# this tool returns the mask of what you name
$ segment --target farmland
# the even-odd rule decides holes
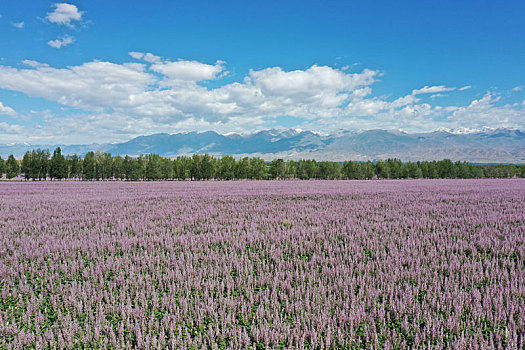
[[[322,349],[435,347],[440,348],[524,348],[525,340],[525,179],[480,180],[274,181],[133,182],[41,182],[0,184],[0,348],[149,348]]]

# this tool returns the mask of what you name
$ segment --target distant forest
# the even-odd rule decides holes
[[[26,180],[61,180],[66,179],[85,180],[184,180],[293,179],[394,179],[419,178],[500,178],[525,177],[525,165],[504,164],[492,165],[484,165],[461,162],[453,162],[448,159],[437,161],[406,162],[396,159],[362,162],[349,161],[341,162],[306,160],[299,161],[278,159],[268,162],[258,157],[237,159],[230,156],[216,158],[208,154],[195,154],[191,156],[180,156],[175,159],[164,158],[156,154],[143,155],[138,157],[127,156],[123,157],[100,152],[88,152],[83,158],[76,155],[64,156],[58,146],[51,155],[49,150],[38,149],[26,152],[22,160],[17,160],[11,154],[6,161],[0,157],[0,174],[5,174],[9,180],[21,175]]]

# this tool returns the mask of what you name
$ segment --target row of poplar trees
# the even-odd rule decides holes
[[[143,155],[138,157],[122,157],[100,152],[89,152],[82,158],[76,155],[64,157],[59,146],[52,154],[47,150],[39,149],[26,152],[21,162],[17,161],[12,155],[5,162],[0,156],[0,174],[5,173],[8,178],[14,178],[21,173],[26,180],[65,179],[106,180],[147,180],[180,179],[205,180],[214,179],[223,180],[246,179],[369,179],[377,178],[390,179],[415,178],[492,178],[525,177],[525,165],[502,164],[498,165],[479,165],[462,162],[453,162],[447,159],[439,161],[410,162],[404,163],[398,159],[373,162],[338,162],[307,160],[287,161],[278,158],[268,163],[259,157],[236,159],[230,156],[215,158],[207,154],[196,154],[192,156],[181,156],[174,159],[164,158],[156,154]]]

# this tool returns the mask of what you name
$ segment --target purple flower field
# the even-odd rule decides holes
[[[496,180],[279,181],[193,182],[80,182],[0,183],[0,349],[55,348],[253,349],[462,348],[525,348],[525,179]]]

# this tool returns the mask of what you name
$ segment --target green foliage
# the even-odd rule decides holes
[[[147,156],[146,157],[146,172],[145,177],[149,180],[159,180],[163,178],[162,169],[162,158],[157,154],[151,154]]]
[[[68,178],[79,178],[82,174],[82,161],[75,153],[73,156],[69,156],[66,158],[68,165],[69,174]]]
[[[234,158],[230,156],[223,156],[217,163],[217,167],[216,176],[218,179],[225,180],[231,180],[235,179],[235,170],[236,162]]]
[[[249,176],[248,177],[253,180],[259,180],[266,179],[266,164],[264,160],[260,158],[256,157],[250,159],[249,164],[249,173],[248,171]]]
[[[94,152],[88,152],[84,158],[83,163],[83,169],[82,174],[85,180],[91,180],[95,179],[96,173],[96,167],[95,156]]]
[[[15,177],[20,174],[20,169],[19,165],[17,161],[14,157],[13,155],[10,155],[6,163],[6,176],[9,180]]]
[[[123,170],[125,179],[134,181],[142,179],[144,175],[145,170],[143,164],[144,164],[141,157],[137,158],[129,157],[131,156],[126,156],[123,161]]]
[[[0,176],[6,172],[6,168],[5,161],[0,155]]]
[[[97,151],[95,155],[95,171],[96,179],[103,179],[101,180],[111,179],[113,176],[113,159],[110,153],[104,153]]]
[[[279,158],[268,162],[258,157],[246,157],[237,160],[231,156],[224,156],[217,159],[208,154],[195,154],[190,157],[181,155],[175,159],[164,158],[157,154],[142,155],[138,157],[125,156],[124,158],[99,151],[87,153],[83,159],[76,155],[63,157],[60,147],[56,147],[51,158],[48,150],[39,149],[26,152],[20,165],[11,155],[6,163],[0,156],[0,173],[8,173],[10,178],[17,176],[21,172],[26,180],[47,179],[82,178],[88,180],[164,180],[177,179],[208,180],[212,179],[223,180],[248,179],[256,180],[271,179],[323,179],[327,180],[344,179],[402,179],[433,178],[500,178],[525,177],[525,165],[518,166],[511,164],[477,165],[464,162],[454,162],[450,160],[409,162],[405,163],[398,159],[361,162],[352,161],[338,162],[309,160],[285,161]]]
[[[286,171],[285,163],[283,159],[273,159],[270,165],[269,173],[269,177],[272,179],[280,179],[285,178],[285,169]]]
[[[68,177],[68,165],[64,157],[61,152],[61,148],[57,147],[54,152],[52,157],[50,161],[49,174],[50,179],[63,179]]]

